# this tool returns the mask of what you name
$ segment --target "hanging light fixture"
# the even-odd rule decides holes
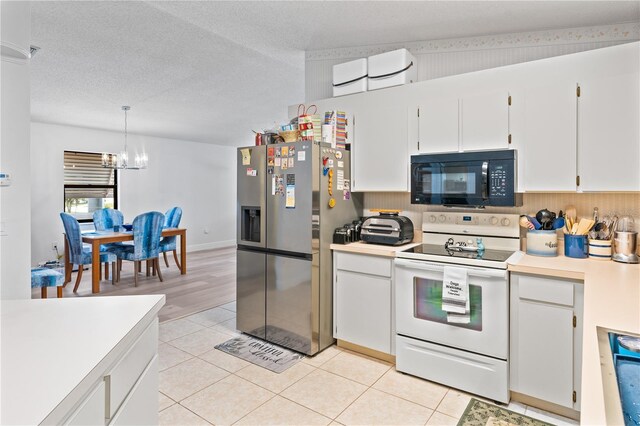
[[[125,116],[124,125],[124,149],[117,154],[107,153],[102,153],[102,166],[106,168],[119,169],[128,169],[133,170],[146,169],[148,164],[148,155],[143,150],[142,154],[136,154],[134,158],[134,165],[129,165],[128,143],[127,112],[131,109],[130,106],[122,106],[121,108],[124,112]]]

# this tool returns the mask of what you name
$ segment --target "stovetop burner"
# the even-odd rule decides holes
[[[513,251],[507,251],[486,249],[481,253],[476,252],[458,251],[448,250],[442,245],[423,244],[403,251],[405,253],[412,253],[418,255],[422,254],[439,256],[452,257],[463,259],[467,259],[482,260],[498,262],[505,262],[513,253]]]

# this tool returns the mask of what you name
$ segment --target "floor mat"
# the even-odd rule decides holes
[[[517,413],[498,406],[477,400],[472,398],[459,421],[457,426],[509,426],[513,425],[526,426],[550,426],[550,424],[530,417],[523,414]]]
[[[306,357],[301,354],[247,335],[242,335],[215,346],[215,348],[222,351],[267,369],[276,373],[280,373],[286,370],[304,358]]]

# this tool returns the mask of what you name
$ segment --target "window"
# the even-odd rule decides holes
[[[116,170],[102,167],[102,155],[98,153],[64,151],[64,211],[75,216],[81,222],[91,222],[94,211],[104,208],[112,208],[117,209],[117,177]]]

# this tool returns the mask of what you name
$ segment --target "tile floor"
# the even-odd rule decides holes
[[[296,425],[361,424],[414,425],[455,425],[466,407],[471,396],[462,392],[397,372],[391,364],[369,358],[333,346],[314,357],[305,359],[282,373],[277,374],[217,350],[214,346],[235,336],[235,301],[213,309],[161,324],[159,338],[160,397],[160,425]],[[507,408],[555,424],[578,424],[571,420],[512,402]]]

